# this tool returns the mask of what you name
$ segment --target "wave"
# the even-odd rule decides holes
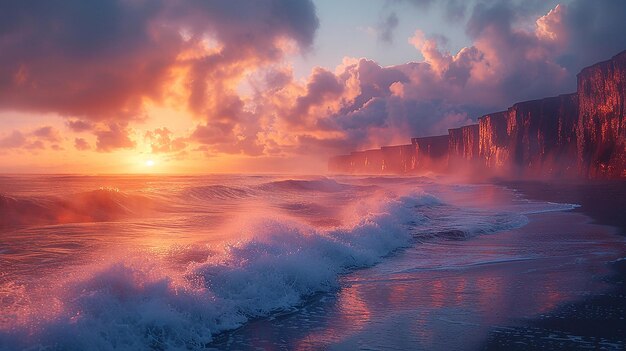
[[[208,186],[203,186],[191,187],[184,190],[182,194],[184,199],[189,198],[197,200],[212,200],[210,199],[227,200],[240,199],[254,196],[255,192],[248,188],[219,185],[212,185]]]
[[[154,201],[144,196],[126,194],[116,189],[103,189],[69,195],[65,198],[50,197],[28,198],[12,197],[0,195],[0,228],[25,225],[37,225],[111,221],[133,215],[146,214],[154,208]]]
[[[355,186],[347,184],[340,183],[332,179],[322,178],[323,179],[309,180],[298,180],[290,179],[288,180],[274,181],[260,185],[260,188],[267,191],[273,191],[277,190],[284,191],[295,191],[300,192],[304,191],[327,192],[331,193],[334,192],[338,192],[355,188]]]
[[[340,276],[354,270],[374,265],[398,250],[422,240],[462,240],[472,236],[515,228],[528,223],[526,215],[547,210],[567,209],[566,205],[545,205],[529,204],[506,211],[453,206],[432,195],[418,191],[405,196],[388,197],[388,192],[379,192],[354,204],[342,214],[343,226],[322,227],[289,220],[277,213],[273,219],[247,219],[245,223],[237,222],[235,232],[223,236],[240,239],[219,252],[206,247],[179,248],[171,255],[188,264],[182,272],[171,267],[170,262],[134,252],[128,257],[109,260],[107,264],[77,269],[70,281],[58,282],[59,287],[46,294],[53,303],[29,302],[28,309],[17,297],[15,309],[3,305],[4,315],[14,321],[7,329],[0,323],[0,349],[21,349],[35,345],[43,349],[133,349],[205,349],[217,334],[240,327],[249,320],[293,310],[316,294],[337,289]],[[226,200],[261,195],[263,191],[283,191],[287,200],[276,205],[291,214],[323,213],[324,208],[314,203],[291,199],[294,192],[338,192],[361,188],[324,178],[313,180],[282,180],[249,187],[203,186],[184,189],[181,198],[203,201],[214,199]],[[93,221],[99,211],[123,216],[146,210],[150,199],[109,190],[100,190],[69,197],[61,203],[71,202],[74,212],[88,212]],[[60,201],[18,199],[14,201],[31,201],[45,209]],[[36,309],[51,310],[50,306],[56,307],[53,316]],[[30,205],[9,203],[10,209]],[[0,303],[13,300],[0,296]],[[20,313],[29,313],[29,318],[20,317]],[[12,295],[29,294],[18,291]],[[71,200],[83,197],[82,201]]]
[[[527,201],[528,205],[527,208],[522,208],[521,213],[529,215],[532,214],[537,214],[553,212],[557,212],[573,210],[582,206],[578,204],[561,203],[545,202],[541,203],[539,202]]]
[[[190,264],[182,277],[166,273],[163,268],[145,261],[122,260],[70,283],[66,283],[56,300],[63,301],[59,314],[49,320],[33,322],[31,326],[0,332],[0,348],[18,349],[24,346],[19,340],[29,340],[40,345],[53,345],[59,349],[190,349],[205,347],[216,334],[239,327],[248,320],[291,309],[301,304],[314,294],[338,288],[338,276],[352,270],[373,265],[396,250],[409,245],[413,240],[405,224],[426,221],[413,207],[418,200],[406,196],[389,200],[383,205],[366,214],[360,214],[352,225],[331,230],[321,230],[295,222],[268,220],[253,221],[239,230],[253,233],[251,239],[228,246],[223,254],[211,256],[203,262]]]

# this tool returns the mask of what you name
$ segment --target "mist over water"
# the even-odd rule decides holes
[[[460,185],[429,178],[401,177],[303,177],[222,175],[199,177],[124,176],[108,177],[52,176],[1,177],[0,190],[0,349],[19,349],[38,345],[55,349],[189,349],[206,347],[221,333],[246,325],[249,321],[298,310],[319,293],[335,293],[342,290],[341,281],[353,273],[391,260],[401,252],[432,242],[465,240],[525,226],[531,214],[572,209],[577,205],[534,202],[516,197],[512,192],[490,185]],[[424,249],[421,263],[430,262],[429,269],[510,259],[506,254],[496,257],[478,252],[428,256],[430,251]],[[417,268],[395,266],[394,271],[408,273]]]

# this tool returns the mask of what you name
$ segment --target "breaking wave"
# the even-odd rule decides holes
[[[33,287],[0,280],[0,350],[32,348],[59,350],[144,350],[198,349],[207,347],[216,335],[239,327],[250,320],[296,309],[314,295],[338,289],[340,276],[354,270],[374,265],[398,250],[426,240],[461,240],[477,235],[520,227],[528,222],[527,214],[568,209],[575,205],[533,204],[495,210],[448,203],[437,193],[433,195],[411,186],[407,195],[399,196],[390,191],[370,192],[365,196],[355,194],[364,189],[382,189],[377,185],[347,184],[323,178],[312,180],[283,180],[243,186],[203,185],[183,188],[178,194],[176,207],[188,203],[190,211],[196,211],[200,203],[216,204],[210,211],[222,210],[224,215],[231,215],[221,201],[229,204],[252,197],[261,198],[269,192],[277,193],[274,205],[263,203],[264,213],[241,212],[233,227],[225,228],[222,236],[231,239],[221,248],[196,246],[169,248],[173,252],[158,257],[132,247],[118,256],[103,257],[94,264],[77,267],[66,274],[69,278],[46,280]],[[63,223],[86,221],[104,221],[136,215],[159,209],[157,197],[127,194],[116,190],[101,189],[68,196],[64,199],[0,197],[0,224],[22,224],[35,221],[43,223]],[[319,202],[320,197],[328,200],[349,199],[350,207],[332,214],[342,220],[327,226],[309,224],[286,214],[322,216],[330,207]],[[183,223],[199,233],[212,222],[194,222],[186,216]],[[173,225],[159,229],[175,232],[184,228]],[[294,192],[309,194],[306,199],[294,199]],[[21,221],[11,222],[6,213],[14,213]],[[174,269],[169,257],[178,265]]]
[[[143,196],[126,194],[116,189],[109,189],[104,188],[96,190],[68,195],[64,198],[54,197],[11,197],[0,194],[0,228],[21,225],[34,225],[91,222],[98,222],[109,221],[127,217],[146,214],[154,208],[155,201]]]
[[[0,333],[0,346],[10,349],[23,347],[19,340],[38,338],[37,343],[43,345],[55,345],[53,349],[184,349],[202,347],[209,343],[215,334],[238,327],[250,319],[292,309],[316,293],[329,291],[338,287],[338,276],[352,270],[373,265],[399,248],[409,245],[413,239],[405,223],[417,223],[426,220],[412,208],[419,200],[409,197],[401,197],[387,202],[375,211],[364,214],[352,225],[325,231],[289,221],[259,220],[244,225],[240,230],[252,232],[251,239],[229,245],[223,254],[211,256],[204,262],[190,264],[182,276],[169,273],[160,266],[139,260],[126,259],[96,270],[80,279],[66,283],[56,299],[61,305],[59,314],[43,322],[31,320],[19,328]]]

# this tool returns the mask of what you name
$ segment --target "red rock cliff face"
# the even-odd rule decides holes
[[[448,135],[442,135],[440,136],[424,137],[411,139],[412,143],[415,147],[416,159],[416,165],[415,167],[417,171],[435,171],[439,172],[443,171],[447,168],[448,160]]]
[[[416,138],[412,138],[412,144],[392,146],[385,146],[379,149],[352,152],[350,155],[341,155],[330,158],[328,164],[329,171],[333,172],[344,173],[387,174],[397,174],[412,173],[430,171],[443,171],[447,165],[448,147],[448,135],[434,137]]]
[[[381,150],[383,158],[382,172],[396,174],[409,173],[416,170],[417,164],[417,156],[415,144],[407,144],[409,145],[386,146],[382,147]]]
[[[555,97],[518,103],[505,111],[479,117],[479,157],[487,168],[495,173],[534,177],[576,174],[576,128],[578,116],[577,94],[569,94]]]
[[[448,150],[450,159],[463,160],[469,161],[477,159],[479,155],[479,124],[475,124],[447,130],[449,134],[448,143]]]
[[[490,169],[502,169],[508,165],[509,154],[508,147],[507,118],[508,113],[504,111],[483,116],[479,118],[479,158],[483,161],[485,166]]]
[[[578,93],[517,103],[506,111],[493,113],[480,117],[478,124],[449,130],[449,135],[411,139],[412,144],[386,147],[379,149],[357,152],[329,159],[329,170],[337,172],[380,173],[403,173],[454,170],[463,167],[471,173],[480,175],[491,174],[518,177],[545,177],[582,176],[586,178],[626,178],[626,50],[611,59],[586,68],[578,76]]]
[[[611,59],[583,69],[578,75],[579,115],[577,135],[578,155],[578,163],[581,174],[592,178],[626,178],[626,131],[625,121],[626,77],[626,50]]]
[[[577,94],[569,94],[544,99],[518,103],[507,110],[507,125],[509,161],[512,170],[516,171],[518,175],[539,176],[547,176],[576,174],[576,162],[577,156],[575,138],[576,125],[578,115]]]

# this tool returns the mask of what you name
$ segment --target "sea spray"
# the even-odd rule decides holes
[[[238,327],[250,319],[290,309],[302,303],[313,294],[338,288],[338,276],[351,270],[372,265],[399,248],[409,245],[412,238],[406,226],[407,222],[416,223],[425,220],[415,209],[420,203],[437,201],[433,196],[421,194],[416,197],[406,196],[388,200],[370,212],[357,214],[362,216],[351,226],[322,230],[296,222],[272,220],[256,220],[242,226],[244,231],[251,231],[249,240],[228,244],[222,254],[211,256],[204,262],[190,264],[182,280],[172,276],[155,264],[139,259],[116,262],[67,284],[62,290],[63,310],[48,321],[38,321],[0,334],[0,345],[6,348],[24,348],[23,341],[36,339],[38,344],[60,349],[182,349],[202,347],[211,341],[215,334]]]

